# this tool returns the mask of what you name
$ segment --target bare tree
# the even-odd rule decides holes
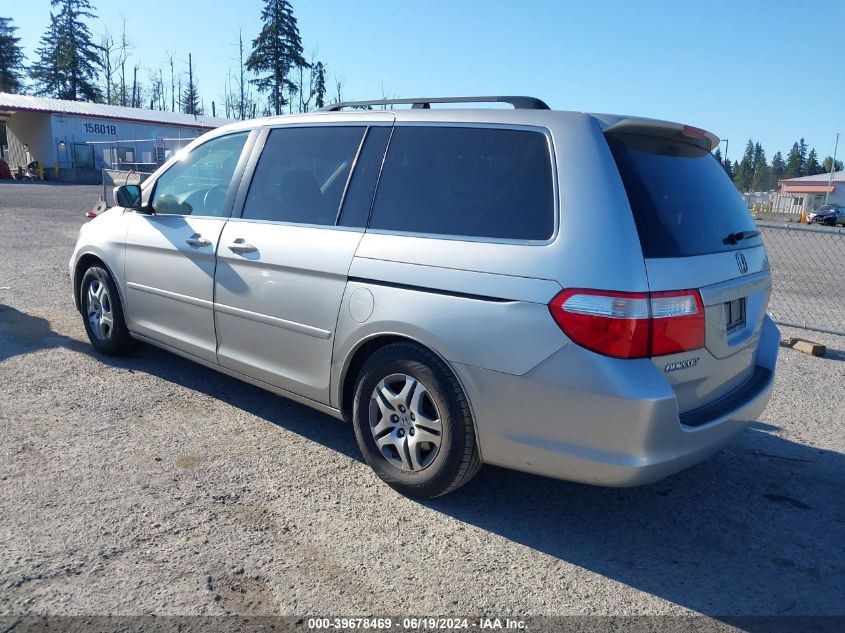
[[[318,108],[322,107],[325,95],[325,65],[317,59],[317,51],[313,51],[308,66],[308,84],[306,90],[303,74],[305,69],[300,66],[300,112],[306,113],[310,111],[312,107],[312,101],[316,100],[314,106]]]
[[[133,47],[127,36],[126,23],[125,17],[123,20],[120,42],[117,48],[118,54],[117,59],[120,69],[120,88],[118,98],[119,105],[127,106],[127,102],[128,92],[126,78],[126,63],[128,59],[129,52]]]
[[[149,96],[149,108],[152,110],[166,110],[165,89],[163,82],[163,77],[161,67],[156,71],[148,68]]]
[[[345,79],[343,75],[339,77],[335,73],[334,77],[336,93],[335,96],[335,100],[337,103],[342,102],[342,91],[345,84]]]
[[[115,96],[116,89],[114,76],[116,71],[115,66],[116,58],[118,47],[108,30],[106,30],[101,37],[99,49],[100,63],[101,72],[103,87],[103,92],[106,104],[115,104]]]
[[[234,118],[232,113],[236,113],[236,104],[234,96],[231,90],[232,78],[231,72],[228,72],[224,87],[223,100],[225,116],[227,118]]]
[[[184,90],[180,90],[180,103],[181,111],[186,114],[197,115],[205,114],[204,104],[199,95],[197,84],[194,75],[194,69],[192,61],[192,53],[188,54],[188,69],[187,84]]]
[[[181,94],[181,80],[180,78],[179,91],[178,93],[176,89],[175,68],[175,61],[173,53],[168,52],[168,59],[170,68],[171,102],[171,106],[170,108],[171,112],[176,112],[176,107],[177,95]]]
[[[242,120],[249,118],[250,113],[254,111],[254,102],[250,85],[246,63],[244,43],[242,35],[242,30],[239,29],[238,52],[238,75],[236,80],[237,86],[237,119]]]
[[[163,80],[163,72],[160,67],[158,70],[158,85],[160,88],[160,103],[159,110],[166,110],[166,89]]]
[[[307,111],[307,105],[304,96],[305,89],[304,82],[304,66],[300,65],[298,68],[299,79],[298,80],[298,89],[299,97],[298,112],[302,113]],[[309,98],[310,100],[310,93]]]
[[[134,108],[139,108],[141,99],[141,90],[137,78],[138,65],[136,64],[133,68],[133,77],[131,99],[130,105]]]
[[[389,93],[385,90],[383,81],[380,82],[381,88],[381,100],[386,100],[402,98],[400,97],[402,96],[396,93]],[[387,105],[382,105],[380,109],[385,110],[390,107]]]

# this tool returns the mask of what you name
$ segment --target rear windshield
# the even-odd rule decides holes
[[[648,258],[683,257],[728,251],[762,244],[760,237],[747,238],[733,245],[724,241],[728,236],[741,231],[755,231],[756,227],[740,195],[720,164],[707,150],[675,140],[634,134],[617,134],[607,138],[629,198],[644,255]]]

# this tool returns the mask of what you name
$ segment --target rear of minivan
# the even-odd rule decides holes
[[[597,143],[606,143],[615,169],[604,180],[610,189],[618,179],[627,202],[612,209],[620,219],[620,232],[631,218],[637,230],[631,248],[641,251],[647,287],[615,287],[614,256],[598,246],[589,256],[594,267],[607,270],[606,280],[589,287],[572,286],[564,269],[559,278],[564,289],[548,303],[551,316],[571,342],[516,381],[484,372],[474,372],[468,381],[477,394],[496,393],[497,411],[488,411],[481,397],[479,420],[500,419],[479,442],[485,462],[588,483],[626,486],[650,482],[693,464],[708,456],[757,418],[767,403],[773,384],[779,334],[767,311],[771,279],[765,248],[754,223],[728,175],[710,152],[718,139],[697,128],[651,120],[595,115]],[[566,191],[562,191],[561,232],[567,232]]]

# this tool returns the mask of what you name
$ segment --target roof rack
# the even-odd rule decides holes
[[[538,98],[526,96],[479,96],[475,97],[450,97],[389,99],[366,101],[356,101],[333,103],[318,110],[324,112],[335,112],[347,108],[363,108],[369,106],[380,106],[406,104],[411,104],[413,109],[430,109],[432,103],[506,103],[511,105],[516,109],[550,110],[549,106]]]

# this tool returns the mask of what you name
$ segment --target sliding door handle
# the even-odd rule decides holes
[[[198,234],[195,234],[185,240],[188,245],[192,247],[197,248],[208,246],[212,243],[205,238]]]
[[[256,252],[257,248],[251,244],[247,243],[243,238],[238,238],[231,243],[227,246],[232,252],[244,254],[245,253],[249,253]]]

